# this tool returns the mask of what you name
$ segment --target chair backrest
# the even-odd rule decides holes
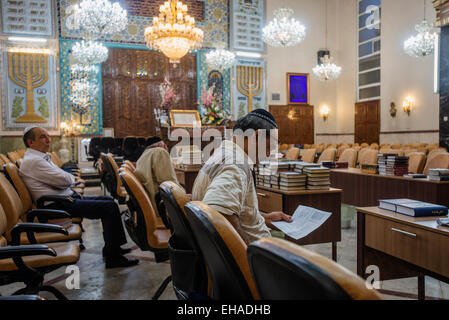
[[[102,152],[107,153],[111,153],[115,150],[116,146],[115,141],[113,137],[103,137],[100,142],[100,147]]]
[[[378,151],[373,149],[362,149],[359,153],[359,161],[358,161],[360,165],[365,164],[373,164],[373,165],[377,164],[378,160],[377,154],[378,156]]]
[[[129,196],[128,207],[131,214],[128,220],[125,220],[125,225],[131,238],[142,250],[156,251],[158,249],[167,249],[167,243],[161,241],[161,240],[158,236],[158,221],[157,216],[149,198],[143,186],[137,178],[126,170],[122,170],[120,177],[123,184]]]
[[[429,160],[429,157],[428,159],[423,172],[424,174],[428,175],[429,169],[449,169],[449,153],[440,153],[436,155],[436,156]]]
[[[214,299],[222,299],[247,300],[259,297],[251,275],[246,255],[247,246],[240,236],[228,220],[221,214],[201,202],[192,201],[185,205],[185,209],[187,213],[187,217],[201,250],[211,277],[212,283],[212,290],[211,297]]]
[[[334,148],[330,148],[325,150],[324,150],[320,156],[318,160],[318,164],[319,163],[327,161],[335,161],[336,157],[337,150]]]
[[[372,143],[369,147],[369,148],[377,150],[379,150],[379,145],[376,143]]]
[[[295,147],[294,148],[290,148],[287,153],[285,158],[289,160],[297,160],[299,157],[300,149]]]
[[[131,169],[133,170],[131,171],[135,171],[136,168],[134,164],[130,161],[129,160],[125,160],[124,163],[126,165]]]
[[[99,137],[93,137],[90,142],[89,145],[89,147],[88,154],[94,158],[94,160],[97,160],[100,156],[101,152],[100,150],[100,146],[101,138]]]
[[[139,146],[137,137],[125,137],[123,143],[123,154],[124,158],[133,162],[137,161],[138,157],[136,154],[136,150],[139,149]]]
[[[307,149],[302,156],[302,161],[305,162],[310,163],[314,163],[317,150],[315,149]]]
[[[409,157],[411,154],[416,153],[419,151],[416,149],[403,149],[404,153],[404,157],[405,156]]]
[[[337,157],[341,157],[341,156],[345,150],[349,149],[349,146],[346,144],[342,145],[337,148]]]
[[[110,165],[111,170],[112,170],[111,174],[113,173],[114,178],[115,182],[115,187],[116,191],[114,192],[119,196],[126,196],[121,191],[122,183],[119,177],[118,166],[112,154],[108,153],[106,156],[108,161]]]
[[[23,160],[22,158],[20,159],[19,159],[15,161],[15,166],[16,164],[17,168],[20,168]]]
[[[27,149],[19,149],[15,151],[19,154],[19,156],[22,158],[25,156],[26,150]]]
[[[12,152],[8,152],[7,155],[10,160],[10,161],[14,163],[16,160],[21,159],[20,155],[15,151],[10,151]]]
[[[63,163],[59,156],[58,156],[56,152],[51,152],[50,154],[51,160],[54,164],[60,168],[63,166]]]
[[[2,235],[6,232],[7,226],[7,219],[1,203],[0,204],[0,247],[3,247],[7,245],[7,241],[6,240]]]
[[[5,175],[12,184],[20,198],[22,203],[23,209],[22,215],[31,209],[32,209],[33,203],[30,192],[29,191],[19,174],[19,170],[18,167],[11,163],[5,165]]]
[[[196,292],[207,296],[207,273],[205,263],[195,237],[186,216],[184,208],[190,199],[182,188],[172,181],[165,181],[159,187],[160,195],[164,203],[168,217],[170,221],[172,229],[172,235],[170,239],[171,260],[170,258],[174,286],[186,292]]]
[[[423,153],[416,152],[408,155],[409,159],[409,167],[408,171],[411,173],[419,174],[423,173],[424,165],[425,167],[426,155]]]
[[[348,162],[348,167],[350,168],[354,168],[356,167],[357,157],[357,152],[356,150],[351,148],[352,149],[345,149],[339,158],[339,162]]]
[[[267,238],[254,242],[248,246],[247,254],[252,274],[261,298],[265,300],[343,300],[351,299],[360,300],[377,300],[382,298],[375,290],[366,289],[365,281],[344,267],[325,257],[287,241],[276,238]]]
[[[363,148],[368,148],[369,146],[369,144],[365,142],[360,145],[362,149]]]
[[[6,231],[6,237],[10,240],[9,234],[8,234],[12,227],[17,224],[22,214],[23,210],[22,203],[15,189],[7,179],[4,174],[0,173],[0,203],[4,209],[7,221]]]

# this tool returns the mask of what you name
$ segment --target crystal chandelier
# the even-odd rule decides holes
[[[188,8],[181,1],[169,0],[160,6],[160,12],[159,17],[153,17],[153,25],[145,28],[145,35],[147,42],[147,46],[151,49],[161,50],[170,60],[170,63],[176,64],[180,62],[180,59],[186,55],[190,50],[200,48],[204,36],[203,31],[195,26],[195,19],[187,14]]]
[[[289,47],[294,46],[304,40],[306,34],[304,26],[298,21],[293,18],[290,18],[294,12],[291,8],[281,8],[274,11],[274,20],[270,22],[267,26],[263,28],[262,40],[271,46],[276,47]]]
[[[120,32],[125,29],[128,23],[127,13],[126,10],[122,9],[118,3],[111,4],[108,0],[83,0],[80,4],[75,6],[74,14],[72,19],[68,19],[66,23],[69,29],[82,29],[83,37],[89,40],[93,40],[101,37]]]
[[[434,52],[434,48],[436,35],[435,33],[431,33],[432,25],[425,20],[415,26],[415,30],[419,33],[415,36],[413,36],[404,42],[404,49],[406,53],[412,57],[424,57],[430,55]]]
[[[231,68],[234,63],[235,59],[235,54],[229,51],[224,48],[224,44],[220,43],[215,50],[211,51],[206,54],[206,62],[210,68],[220,70],[218,71],[223,71],[227,69]]]
[[[72,47],[72,54],[75,59],[80,63],[85,65],[98,64],[103,62],[107,60],[108,56],[108,49],[102,44],[98,42],[90,41],[83,41],[75,43]]]
[[[80,114],[80,122],[82,122],[82,116],[88,112],[93,99],[97,96],[99,90],[96,78],[95,76],[99,69],[95,66],[89,66],[76,64],[71,67],[70,95],[69,98],[73,112]]]
[[[328,55],[326,55],[319,60],[321,60],[321,64],[319,64],[313,68],[313,73],[317,76],[319,80],[324,81],[337,79],[341,73],[342,68],[338,66],[333,63],[333,59]]]

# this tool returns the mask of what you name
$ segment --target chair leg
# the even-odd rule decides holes
[[[158,289],[155,294],[152,298],[152,300],[158,300],[159,298],[162,294],[172,279],[172,277],[171,275],[166,278]]]
[[[51,293],[59,300],[67,300],[69,299],[58,290],[55,288],[51,286],[43,286],[39,288],[39,291],[46,291]]]
[[[85,248],[83,240],[81,237],[79,240],[79,246],[80,250],[82,250],[86,249],[86,246]]]

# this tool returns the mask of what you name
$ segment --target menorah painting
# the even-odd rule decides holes
[[[39,88],[46,84],[48,80],[48,54],[44,53],[12,52],[8,52],[8,71],[9,79],[16,85],[25,89],[26,95],[26,106],[24,110],[22,106],[17,104],[18,100],[16,98],[13,107],[13,115],[17,115],[19,117],[13,121],[16,123],[48,123],[48,103],[45,96],[38,97],[38,101],[40,102],[40,106],[38,110],[40,114],[36,113],[35,102],[35,91],[46,93],[45,89],[40,91]]]
[[[237,88],[239,92],[243,95],[247,97],[247,108],[248,106],[247,112],[251,112],[253,109],[253,98],[258,96],[262,93],[263,87],[263,68],[259,67],[245,66],[237,66]]]

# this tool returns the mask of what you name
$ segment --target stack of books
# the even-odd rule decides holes
[[[408,174],[408,162],[409,158],[395,155],[378,154],[379,175],[396,176],[403,176]]]
[[[428,178],[430,181],[449,181],[449,169],[429,169],[429,173]]]
[[[390,199],[388,200],[379,200],[379,208],[410,216],[416,217],[433,216],[447,216],[448,212],[448,208],[444,206],[433,204],[415,200],[409,199]]]
[[[364,173],[373,174],[377,174],[378,170],[378,165],[368,164],[362,164],[361,167],[361,171]]]
[[[297,162],[294,169],[295,172],[303,173],[303,170],[306,168],[321,167],[320,164],[313,163],[301,162]]]
[[[321,166],[324,167],[331,169],[336,168],[336,163],[332,161],[328,161],[324,162],[321,162]]]
[[[339,169],[344,169],[349,167],[349,163],[347,162],[336,162],[336,168]]]
[[[279,188],[280,190],[287,191],[298,191],[305,190],[306,188],[306,183],[307,175],[296,172],[280,172],[278,177],[272,175],[272,179],[274,176],[278,183],[277,185],[272,185],[273,188]]]
[[[303,171],[307,176],[307,189],[310,190],[328,190],[330,187],[330,169],[325,167],[304,167]]]

